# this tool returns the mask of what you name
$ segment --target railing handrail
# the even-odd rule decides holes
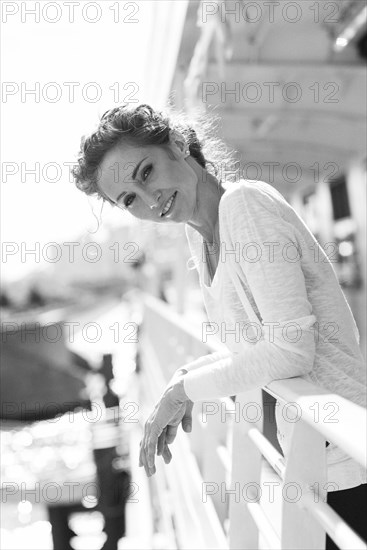
[[[365,468],[367,461],[367,409],[337,394],[328,392],[300,377],[287,379],[273,381],[263,389],[281,401],[298,405],[301,411],[303,420],[324,436],[326,440],[332,442]],[[318,405],[318,409],[325,411],[332,405],[336,406],[336,418],[321,422],[314,408],[316,398]],[[356,426],[358,427],[358,438],[354,437]]]
[[[170,305],[163,301],[156,298],[152,295],[148,294],[144,294],[144,305],[151,308],[158,313],[168,321],[169,321],[183,332],[194,339],[200,341],[203,345],[207,347],[209,353],[226,349],[224,345],[214,339],[209,340],[205,343],[201,342],[195,329],[190,321],[174,310]]]
[[[275,380],[262,388],[277,399],[287,403],[295,403],[301,408],[303,420],[309,424],[317,431],[324,436],[326,440],[332,442],[360,464],[366,468],[367,456],[367,410],[337,394],[332,394],[309,382],[300,377],[286,379]],[[145,306],[153,309],[182,331],[196,340],[200,340],[197,333],[188,320],[173,310],[171,306],[153,296],[146,294],[144,298]],[[337,406],[339,415],[338,422],[315,422],[315,415],[310,406],[314,405],[316,396],[318,400],[320,409],[326,411],[323,407],[331,402]],[[214,339],[205,343],[208,353],[223,350],[224,345]],[[353,428],[357,424],[361,435],[355,438]]]

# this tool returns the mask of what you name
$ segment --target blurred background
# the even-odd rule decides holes
[[[206,320],[197,273],[192,267],[184,226],[148,224],[77,191],[68,171],[75,161],[82,133],[89,132],[108,108],[124,103],[147,103],[159,109],[168,104],[193,116],[207,112],[220,116],[219,134],[236,153],[240,177],[265,181],[278,189],[306,222],[332,262],[359,329],[362,354],[366,356],[366,3],[362,0],[271,2],[170,0],[131,2],[2,2],[2,173],[1,230],[2,240],[1,333],[2,337],[1,392],[2,513],[1,544],[3,549],[58,548],[206,548],[226,532],[226,510],[220,501],[200,512],[212,533],[205,538],[198,524],[188,532],[185,516],[198,499],[176,475],[180,462],[158,470],[156,478],[147,480],[136,464],[143,422],[162,386],[177,367],[208,350],[200,340],[200,325]],[[199,477],[206,463],[198,440],[189,446],[183,436],[177,444],[190,464],[189,480]],[[220,167],[226,188],[226,166]]]

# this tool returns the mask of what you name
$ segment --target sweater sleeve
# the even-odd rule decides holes
[[[284,220],[279,211],[276,200],[265,192],[249,186],[240,186],[229,193],[220,205],[220,224],[222,228],[222,251],[236,251],[234,263],[229,257],[222,258],[227,268],[234,270],[250,290],[261,318],[259,325],[262,335],[255,343],[243,342],[243,349],[238,353],[230,353],[205,364],[205,357],[191,370],[184,377],[185,392],[192,401],[218,398],[237,394],[257,387],[261,387],[274,380],[305,375],[312,370],[315,356],[315,338],[313,327],[316,319],[307,295],[305,280],[301,265],[301,253],[292,224]]]
[[[181,368],[189,372],[210,364],[216,363],[230,356],[231,354],[229,350],[222,350],[224,351],[219,351],[208,354],[200,357],[182,366]]]

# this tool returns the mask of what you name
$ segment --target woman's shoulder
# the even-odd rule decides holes
[[[242,180],[228,183],[222,196],[220,202],[220,210],[224,210],[229,209],[234,210],[248,206],[251,210],[257,206],[275,211],[280,206],[288,205],[287,201],[275,187],[263,181],[257,180],[240,179]]]

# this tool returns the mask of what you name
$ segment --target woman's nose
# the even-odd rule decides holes
[[[150,209],[152,209],[157,206],[159,205],[160,191],[155,191],[157,192],[151,193],[144,192],[143,195],[143,199]]]

